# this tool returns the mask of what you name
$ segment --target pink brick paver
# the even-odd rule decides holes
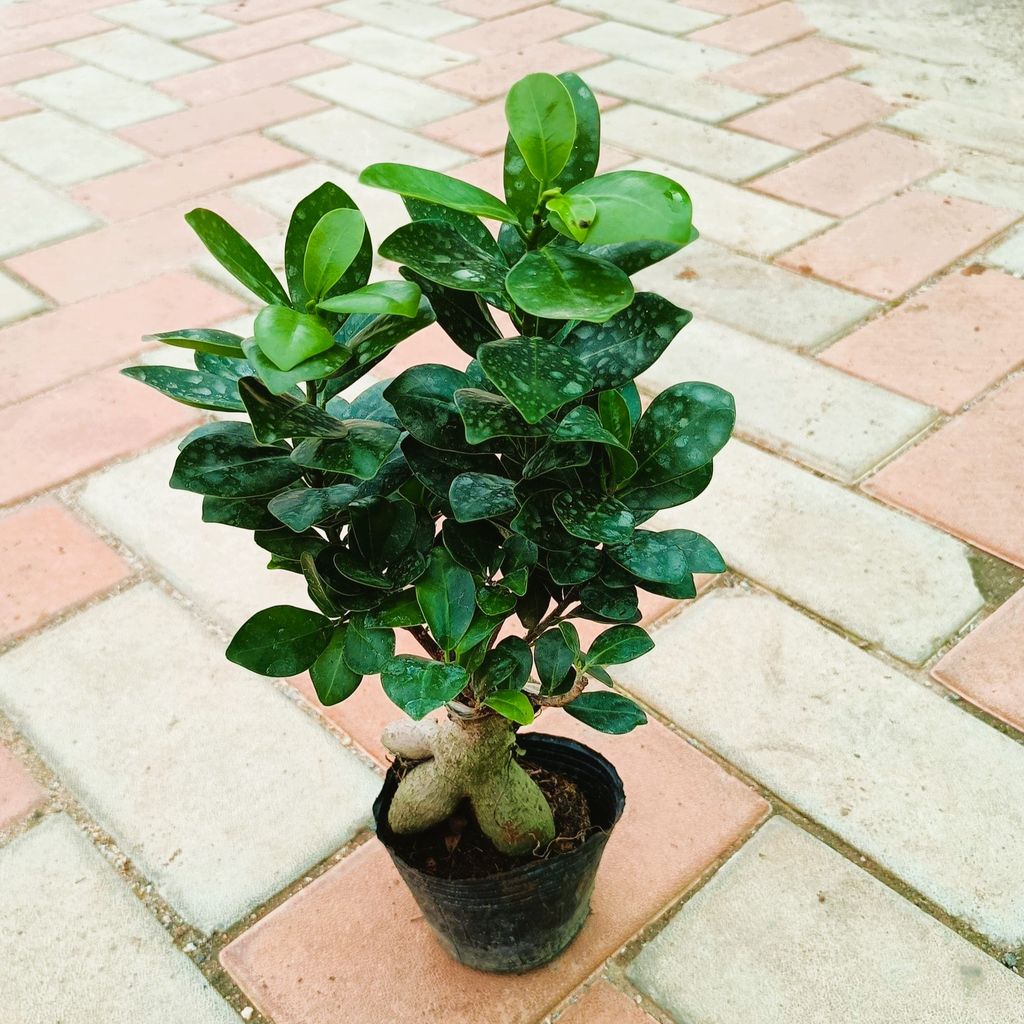
[[[211,34],[188,42],[189,48],[220,60],[234,60],[277,48],[289,43],[296,43],[352,27],[354,22],[326,11],[309,9],[290,13],[260,21],[254,24]]]
[[[543,7],[513,14],[485,22],[479,25],[436,37],[435,43],[482,56],[494,56],[585,28],[594,23],[596,19],[565,9],[552,6]]]
[[[1024,456],[1024,378],[1016,378],[890,464],[864,485],[866,490],[888,502],[904,508],[983,549],[1017,565],[1024,566]]]
[[[774,46],[801,38],[813,32],[815,27],[807,20],[798,4],[790,2],[781,2],[754,12],[719,23],[693,33],[688,38],[708,45],[750,54],[755,54]]]
[[[33,101],[25,98],[7,90],[0,90],[0,120],[35,111],[39,109],[37,104]]]
[[[934,666],[931,674],[941,682],[975,704],[1024,732],[1024,661],[1021,657],[1021,640],[1024,635],[1024,592],[1019,592],[961,641]]]
[[[811,149],[881,119],[892,111],[892,107],[878,96],[871,87],[843,78],[835,78],[812,86],[788,97],[755,109],[728,122],[727,127],[795,149]]]
[[[110,30],[112,26],[109,22],[85,15],[42,21],[35,24],[9,29],[0,34],[0,55],[17,53],[35,48],[48,46],[96,34]]]
[[[320,47],[298,43],[168,78],[157,84],[159,89],[191,104],[207,103],[290,81],[304,75],[341,66],[346,61],[340,56]]]
[[[11,827],[26,817],[46,800],[47,792],[29,774],[23,765],[7,748],[0,746],[0,830]]]
[[[1024,362],[1024,335],[1018,326],[1024,322],[1024,280],[976,264],[944,277],[937,285],[919,293],[887,315],[860,328],[821,353],[820,360],[952,414]]]
[[[628,996],[604,980],[599,980],[590,986],[579,1000],[568,1007],[558,1019],[558,1024],[654,1024],[654,1019],[646,1013]]]
[[[238,1],[220,4],[209,9],[211,14],[241,23],[248,24],[300,10],[321,6],[324,0],[236,0]]]
[[[168,402],[160,396],[111,371],[101,371],[30,400],[0,409],[0,431],[9,449],[0,471],[0,506],[7,505],[91,471],[116,458],[147,447],[168,436],[185,431],[203,417],[201,411]]]
[[[60,505],[48,500],[0,517],[0,558],[5,568],[0,586],[0,641],[7,640],[34,629],[55,616],[103,594],[129,575],[130,569],[117,553]],[[0,808],[0,824],[4,817]]]
[[[0,86],[41,76],[73,67],[77,62],[71,57],[55,50],[37,49],[0,57]]]
[[[772,0],[688,0],[680,1],[682,6],[722,15],[742,15],[767,6],[772,3]]]
[[[905,188],[941,167],[941,160],[928,146],[879,129],[870,129],[750,182],[751,187],[768,194],[839,217],[848,216]]]
[[[127,359],[144,347],[143,335],[190,326],[209,326],[245,313],[245,303],[188,273],[173,271],[139,285],[90,298],[0,329],[0,359],[8,369],[0,378],[0,406],[18,401],[77,376],[109,364]],[[29,359],[33,351],[47,351],[48,359]]]
[[[221,961],[250,999],[277,1024],[361,1024],[370,1020],[396,1024],[478,1024],[480,1006],[487,1006],[489,1018],[512,1024],[531,1024],[569,993],[622,944],[763,818],[768,806],[758,795],[657,723],[622,737],[598,737],[563,714],[547,728],[579,738],[613,758],[627,790],[627,808],[608,846],[599,873],[592,914],[579,938],[558,962],[515,979],[477,972],[452,962],[435,941],[382,847],[372,841],[241,935],[222,952]],[[367,985],[366,976],[386,954],[390,966],[388,984]],[[672,780],[665,787],[648,785],[651,779]]]
[[[784,254],[777,262],[786,267],[831,281],[880,299],[894,299],[978,247],[1018,219],[1018,213],[928,191],[909,192],[865,210],[840,225]]]
[[[758,55],[745,62],[728,67],[708,75],[708,79],[742,90],[768,96],[781,96],[859,66],[859,60],[851,51],[842,46],[817,37],[812,37],[778,47]]]

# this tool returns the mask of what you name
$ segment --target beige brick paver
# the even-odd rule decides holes
[[[16,932],[0,927],[0,1021],[227,1021],[249,1002],[272,1024],[538,1024],[549,1011],[566,1024],[706,1020],[719,1024],[805,1024],[823,1013],[858,1021],[1008,1024],[1023,1003],[1000,944],[1020,943],[1018,777],[1024,731],[1021,620],[1023,464],[1024,110],[1011,24],[982,4],[961,20],[925,15],[926,0],[866,5],[811,0],[0,0],[0,551],[0,879],[0,909],[15,914]],[[331,179],[358,201],[376,244],[407,218],[400,198],[356,181],[372,160],[420,163],[502,194],[504,91],[524,73],[572,70],[589,80],[605,113],[601,170],[629,167],[675,176],[690,191],[701,240],[635,279],[694,312],[697,319],[640,382],[647,395],[680,379],[712,379],[736,392],[739,440],[722,454],[706,495],[653,524],[702,530],[722,545],[732,576],[699,586],[697,603],[644,600],[644,622],[659,622],[653,655],[618,674],[652,707],[652,724],[625,737],[602,737],[552,711],[540,725],[598,746],[623,772],[629,803],[599,878],[594,916],[561,962],[520,979],[486,977],[457,968],[440,953],[382,852],[370,841],[287,900],[280,890],[365,827],[383,725],[397,714],[373,678],[336,707],[320,708],[305,677],[275,685],[241,675],[222,659],[222,638],[253,610],[276,601],[307,604],[301,577],[265,571],[266,556],[244,532],[200,523],[197,497],[165,487],[176,439],[206,414],[170,403],[115,373],[127,361],[190,366],[192,354],[143,341],[148,332],[192,325],[251,331],[254,301],[201,249],[181,215],[199,204],[223,214],[277,267],[294,201]],[[380,380],[424,359],[463,366],[468,358],[434,325],[374,368]],[[766,787],[773,810],[797,809],[817,839],[775,823],[717,872],[770,808],[745,779]],[[654,943],[633,942],[640,929],[711,878]],[[936,905],[991,938],[980,952],[930,913]],[[197,948],[163,899],[202,931],[253,916]],[[107,834],[131,861],[119,874],[89,849]],[[391,986],[369,984],[386,961],[396,972]],[[902,880],[889,889],[850,863]],[[921,910],[908,901],[905,884],[933,900]]]

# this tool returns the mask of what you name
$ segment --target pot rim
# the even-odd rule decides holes
[[[458,879],[449,879],[430,874],[410,863],[394,847],[387,837],[393,834],[383,818],[385,833],[381,834],[382,813],[386,811],[385,798],[389,807],[392,794],[387,791],[397,784],[393,762],[388,767],[383,785],[372,806],[376,837],[388,851],[389,855],[400,860],[405,869],[428,881],[435,888],[449,887],[462,890],[492,885],[495,881],[524,877],[547,870],[554,863],[564,864],[589,852],[594,845],[604,845],[622,816],[625,803],[625,792],[621,778],[612,763],[600,753],[585,744],[567,737],[538,732],[517,733],[517,741],[529,750],[538,739],[542,748],[549,740],[591,758],[610,775],[611,788],[614,795],[615,809],[611,823],[605,828],[600,828],[572,850],[553,858],[541,859],[481,877]]]

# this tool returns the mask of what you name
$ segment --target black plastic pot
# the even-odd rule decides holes
[[[452,880],[429,875],[407,863],[393,848],[393,834],[387,824],[387,814],[399,780],[391,768],[373,808],[378,835],[442,945],[454,958],[470,967],[491,972],[524,972],[553,960],[573,941],[588,915],[597,869],[609,835],[623,812],[625,798],[622,782],[614,768],[604,757],[576,741],[543,734],[523,733],[516,737],[528,760],[575,781],[588,800],[592,822],[601,829],[573,851],[484,878]]]

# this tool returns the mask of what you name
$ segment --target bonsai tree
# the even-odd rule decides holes
[[[389,698],[413,720],[388,728],[384,742],[413,766],[401,780],[387,819],[395,833],[420,831],[448,816],[468,796],[483,833],[505,854],[542,851],[556,831],[545,796],[515,758],[515,729],[554,707],[605,733],[625,733],[646,720],[641,708],[613,689],[608,667],[637,658],[654,646],[639,622],[638,590],[683,600],[695,596],[694,575],[725,570],[713,543],[693,531],[644,528],[656,511],[686,503],[703,491],[735,421],[732,397],[710,383],[682,382],[660,393],[643,411],[634,378],[658,358],[692,316],[655,293],[635,292],[629,276],[696,239],[687,192],[664,176],[626,169],[598,175],[599,111],[593,94],[576,74],[526,76],[508,94],[503,200],[445,174],[390,162],[367,167],[360,181],[401,195],[411,219],[380,244],[379,255],[400,264],[401,279],[368,283],[373,251],[363,218],[344,191],[328,182],[297,204],[284,241],[285,287],[254,249],[214,212],[196,209],[186,218],[215,258],[264,303],[249,339],[216,330],[178,330],[153,337],[195,351],[195,370],[143,365],[123,371],[181,402],[216,412],[245,413],[245,419],[218,419],[198,427],[182,441],[170,486],[203,494],[203,520],[251,530],[274,570],[303,574],[312,607],[275,606],[243,623],[227,649],[228,659],[265,676],[288,676],[309,671],[320,702],[330,706],[351,696],[366,675],[378,675]],[[351,397],[343,395],[397,344],[435,320],[469,359],[465,369],[424,363]],[[423,655],[396,655],[396,630],[408,631]],[[584,646],[573,619],[608,625]],[[440,722],[425,717],[446,707]]]

